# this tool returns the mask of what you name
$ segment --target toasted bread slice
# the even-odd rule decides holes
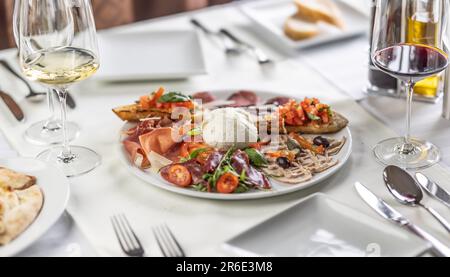
[[[297,133],[306,134],[327,134],[336,133],[347,127],[349,122],[345,117],[335,112],[334,113],[332,119],[332,121],[328,124],[326,124],[318,126],[311,125],[305,126],[286,126],[286,131],[289,133],[293,132]]]
[[[144,119],[152,117],[158,117],[163,118],[167,116],[170,116],[170,111],[168,110],[156,109],[142,109],[139,104],[132,104],[134,105],[129,105],[120,107],[113,109],[113,111],[118,117],[124,121],[136,122],[141,120]]]
[[[9,169],[0,167],[0,186],[7,186],[14,190],[23,190],[28,188],[36,184],[36,177],[23,174],[14,171]]]
[[[319,26],[315,23],[302,20],[295,15],[288,18],[284,26],[284,30],[286,35],[290,38],[297,41],[317,36],[320,32]]]
[[[297,18],[302,19],[306,21],[317,22],[322,21],[328,23],[344,30],[345,24],[342,18],[341,12],[335,3],[331,0],[295,0],[295,3],[298,9],[298,13],[296,15]]]

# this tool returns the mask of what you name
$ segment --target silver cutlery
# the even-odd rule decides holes
[[[267,64],[272,63],[272,60],[268,58],[264,51],[240,39],[229,31],[229,30],[224,29],[220,29],[220,33],[224,34],[225,36],[229,38],[235,43],[241,47],[249,52],[257,58],[259,64]]]
[[[421,207],[428,211],[434,218],[438,220],[443,227],[450,233],[450,223],[441,215],[434,209],[423,204],[421,202],[423,199],[423,194],[421,189],[414,179],[409,173],[402,169],[396,166],[388,166],[384,171],[383,175],[385,183],[387,187],[394,197],[401,203],[405,205],[416,207]]]
[[[126,255],[130,257],[144,257],[145,251],[139,239],[133,230],[127,218],[123,214],[119,214],[111,217],[111,221],[115,233],[121,248]]]
[[[44,100],[47,93],[45,92],[36,92],[31,86],[26,79],[16,72],[10,65],[6,60],[0,60],[0,65],[1,65],[17,78],[23,82],[27,87],[29,91],[29,93],[26,97],[26,99],[28,99],[33,102],[40,102]],[[67,94],[67,105],[72,109],[76,108],[76,104],[74,99],[73,98],[70,94]]]
[[[399,225],[400,226],[405,228],[416,235],[430,243],[435,253],[440,256],[446,257],[450,257],[450,249],[444,244],[427,232],[412,223],[400,213],[394,209],[384,201],[371,192],[368,188],[361,184],[358,181],[355,185],[356,190],[365,202],[380,215],[384,218]]]
[[[46,93],[47,92],[36,92],[26,80],[12,68],[6,60],[0,60],[0,65],[1,65],[17,78],[23,82],[27,87],[29,91],[29,93],[26,97],[26,99],[28,99],[33,102],[41,102],[45,99]]]
[[[1,90],[0,91],[0,99],[2,99],[8,108],[17,120],[20,122],[24,121],[25,117],[23,111],[16,101],[8,94],[5,92]]]
[[[220,32],[215,32],[210,29],[196,19],[190,19],[191,23],[198,28],[203,31],[206,35],[216,39],[223,47],[225,50],[226,54],[237,54],[241,53],[241,52],[240,48],[235,45],[230,39]]]
[[[448,207],[450,208],[450,193],[433,181],[431,180],[425,175],[421,173],[416,173],[415,177],[420,186],[421,185],[424,190]]]
[[[160,249],[162,253],[165,257],[186,257],[185,253],[177,240],[166,224],[158,227],[153,227],[153,233]]]

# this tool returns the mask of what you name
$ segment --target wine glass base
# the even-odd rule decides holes
[[[385,165],[393,165],[407,169],[423,169],[434,165],[440,161],[440,151],[436,146],[429,142],[423,141],[415,138],[411,139],[411,143],[410,147],[404,148],[405,139],[401,137],[399,138],[393,138],[382,141],[375,146],[373,150],[374,154],[378,161]]]
[[[90,149],[84,147],[76,146],[72,146],[70,147],[72,155],[68,157],[62,158],[61,154],[64,148],[62,146],[58,146],[47,150],[41,153],[37,157],[37,159],[43,161],[48,162],[54,164],[58,168],[68,177],[74,177],[82,175],[88,173],[93,170],[101,164],[101,157],[97,153]]]
[[[38,145],[50,145],[61,144],[63,141],[63,134],[61,126],[60,121],[55,121],[49,125],[47,125],[47,121],[40,121],[30,126],[25,132],[24,136],[27,141],[33,144]],[[78,125],[74,123],[68,122],[66,123],[68,141],[72,141],[79,137],[80,129]],[[49,126],[49,128],[45,127]]]

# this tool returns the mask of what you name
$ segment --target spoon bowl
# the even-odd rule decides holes
[[[385,183],[388,189],[395,198],[396,200],[405,205],[412,206],[416,206],[421,207],[427,210],[434,218],[438,220],[441,225],[450,233],[450,223],[434,209],[430,207],[425,206],[422,202],[424,196],[422,191],[420,187],[412,176],[406,171],[396,166],[388,166],[384,171],[383,175]]]
[[[395,198],[398,201],[403,204],[413,206],[420,206],[424,196],[422,190],[417,184],[414,179],[409,173],[402,169],[396,166],[388,166],[384,171],[383,177],[386,185],[388,189]]]

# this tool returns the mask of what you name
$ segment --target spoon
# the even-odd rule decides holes
[[[389,190],[398,201],[402,204],[415,207],[419,206],[427,210],[432,216],[436,218],[447,231],[450,232],[450,223],[447,222],[445,218],[440,215],[437,211],[430,207],[428,207],[421,203],[423,199],[423,193],[421,189],[413,178],[409,173],[402,169],[396,166],[388,166],[385,170],[383,174],[385,183]]]
[[[23,82],[27,87],[29,90],[29,94],[25,98],[33,102],[41,102],[45,100],[46,92],[36,92],[26,80],[12,68],[6,60],[0,60],[0,65],[1,65],[17,78]]]

